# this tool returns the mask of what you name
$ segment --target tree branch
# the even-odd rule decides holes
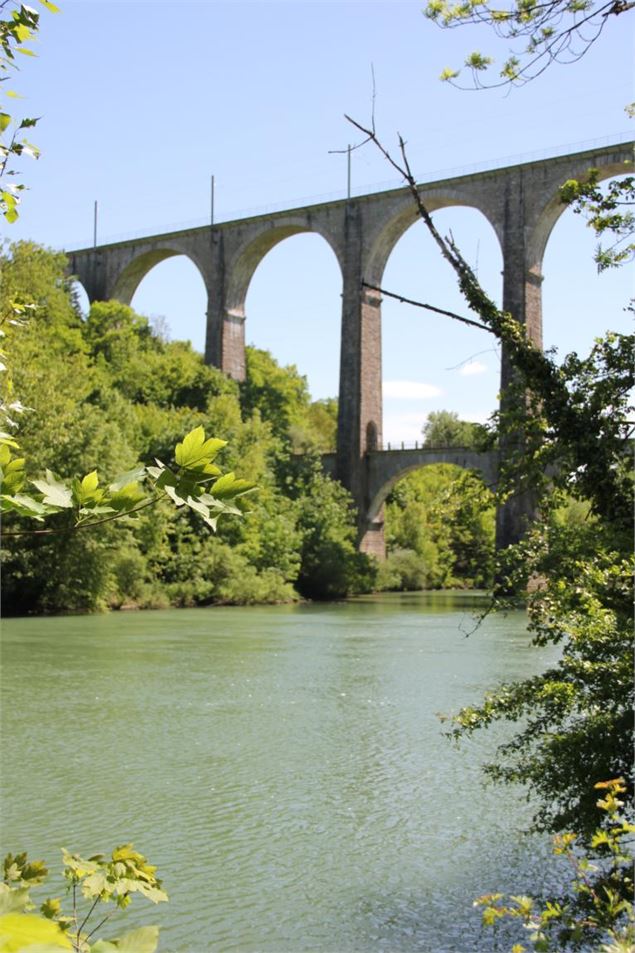
[[[45,536],[60,535],[64,533],[73,532],[83,529],[92,528],[128,516],[139,511],[144,508],[157,502],[160,496],[155,495],[137,506],[125,512],[117,513],[99,520],[90,522],[78,523],[71,527],[62,530],[52,529],[30,530],[2,532],[2,536],[7,537],[36,536]]]
[[[381,287],[369,283],[363,280],[362,287],[379,292],[384,296],[392,298],[404,303],[446,316],[465,324],[485,331],[493,334],[492,329],[483,324],[464,317],[450,311],[433,306],[429,304],[417,301],[389,291]]]

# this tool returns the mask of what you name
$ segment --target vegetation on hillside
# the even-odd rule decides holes
[[[5,312],[24,300],[33,305],[23,326],[7,325],[6,349],[10,353],[12,390],[20,399],[19,442],[30,482],[49,470],[57,479],[70,480],[77,474],[97,471],[100,487],[135,466],[170,458],[175,444],[195,428],[221,435],[228,444],[217,451],[222,470],[247,475],[259,490],[245,499],[243,518],[221,521],[215,534],[201,525],[199,514],[185,507],[175,513],[170,499],[161,500],[135,514],[137,520],[116,521],[77,530],[70,509],[52,517],[53,533],[35,533],[32,520],[14,513],[5,514],[2,558],[4,611],[10,613],[89,611],[107,607],[267,603],[305,598],[336,598],[377,588],[377,564],[356,550],[356,518],[348,492],[321,472],[319,454],[334,449],[337,401],[311,401],[305,378],[293,367],[280,367],[266,350],[247,349],[247,380],[240,385],[207,365],[188,343],[163,341],[144,317],[116,301],[94,303],[86,319],[81,316],[66,270],[65,256],[22,241],[0,255],[0,306]],[[378,582],[384,588],[460,585],[485,584],[491,561],[491,531],[474,514],[477,501],[461,503],[463,487],[472,486],[469,474],[454,480],[421,476],[416,493],[399,485],[388,508],[391,545],[425,558],[426,568],[413,574],[390,571]],[[417,544],[405,538],[399,524],[421,518]]]

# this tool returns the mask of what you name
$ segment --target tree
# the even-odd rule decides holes
[[[496,80],[488,82],[482,78],[494,63],[493,58],[478,52],[471,52],[465,59],[464,66],[470,71],[472,87],[521,85],[537,77],[554,62],[571,63],[581,58],[600,36],[610,19],[624,15],[635,7],[633,0],[547,0],[511,0],[504,5],[484,0],[429,0],[425,12],[427,17],[445,29],[468,25],[485,25],[515,50],[504,62]],[[442,73],[441,78],[456,85],[462,70],[449,68]]]
[[[488,694],[482,703],[456,715],[454,736],[461,737],[500,719],[520,724],[517,733],[499,749],[487,772],[499,781],[524,783],[537,800],[536,826],[556,831],[572,829],[588,839],[595,828],[595,804],[589,785],[620,777],[629,778],[629,793],[633,790],[631,759],[633,730],[631,661],[633,644],[632,623],[632,472],[630,463],[631,411],[629,396],[635,383],[635,336],[610,333],[597,341],[587,359],[571,353],[560,367],[528,339],[524,326],[511,315],[500,310],[487,295],[453,239],[440,235],[419,193],[400,137],[400,162],[379,142],[375,129],[355,124],[405,178],[418,212],[455,274],[466,302],[479,319],[480,326],[503,343],[516,371],[516,398],[499,417],[499,434],[510,450],[500,477],[499,500],[529,487],[535,494],[543,514],[522,542],[504,552],[499,569],[501,584],[495,605],[508,606],[529,589],[529,628],[535,643],[561,645],[561,659],[543,674],[503,686]],[[588,502],[589,516],[584,527],[562,527],[554,513],[569,497]]]
[[[587,223],[601,240],[603,236],[609,236],[610,244],[607,248],[598,243],[594,257],[600,272],[612,267],[616,267],[632,259],[635,254],[635,216],[630,209],[635,205],[635,177],[631,176],[610,181],[604,191],[599,187],[597,170],[591,169],[584,181],[569,180],[559,189],[562,201],[571,205],[577,214],[584,214],[587,218]]]
[[[494,496],[476,474],[448,464],[440,464],[422,468],[409,474],[397,483],[386,501],[385,518],[388,557],[380,577],[382,588],[409,588],[488,587],[492,585],[494,549]],[[416,587],[412,582],[415,578],[420,582]]]
[[[425,440],[425,444],[432,447],[444,447],[476,448],[485,436],[485,428],[477,424],[460,420],[457,413],[450,411],[442,410],[430,412],[422,430]]]
[[[157,949],[159,930],[157,926],[141,927],[128,932],[119,938],[108,940],[92,938],[116,912],[127,908],[136,893],[156,904],[169,900],[154,867],[130,843],[114,848],[109,859],[98,853],[87,860],[62,848],[63,872],[68,887],[70,909],[65,914],[60,897],[45,899],[36,914],[30,892],[43,884],[49,872],[42,860],[29,861],[26,853],[5,856],[3,881],[0,885],[0,949],[5,953],[24,950],[45,951],[69,950],[79,953],[113,953],[119,950],[153,953]],[[104,906],[112,903],[111,910],[102,917]],[[99,923],[90,922],[95,912]]]

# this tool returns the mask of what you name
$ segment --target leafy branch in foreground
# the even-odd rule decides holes
[[[0,446],[0,512],[12,512],[41,521],[48,517],[64,512],[72,514],[72,529],[90,528],[122,517],[129,523],[138,511],[166,496],[179,508],[185,506],[192,508],[214,531],[221,514],[242,515],[244,508],[243,497],[254,489],[254,484],[238,478],[231,472],[224,474],[213,461],[227,442],[216,438],[205,439],[203,427],[199,426],[186,435],[176,446],[173,463],[169,466],[157,459],[156,466],[141,466],[119,476],[108,485],[100,485],[97,470],[66,482],[59,479],[48,469],[44,479],[27,480],[24,459],[16,455],[15,449],[6,442]],[[8,532],[4,535],[49,535],[60,532],[59,528],[51,527],[45,529]],[[36,495],[23,492],[28,481],[40,492]]]
[[[576,214],[584,213],[587,217],[587,223],[595,232],[598,237],[609,235],[610,245],[606,248],[599,244],[596,250],[595,259],[599,271],[618,266],[633,259],[635,255],[635,215],[630,209],[635,203],[635,177],[631,176],[610,181],[605,192],[600,188],[598,170],[590,169],[585,181],[569,180],[560,188],[561,201],[572,205]]]
[[[43,951],[71,950],[75,953],[154,953],[158,944],[159,927],[155,926],[137,928],[115,939],[91,941],[93,937],[117,911],[125,909],[130,903],[134,894],[139,894],[155,904],[169,900],[154,867],[130,843],[113,849],[110,859],[99,853],[86,860],[62,848],[64,875],[70,900],[70,912],[64,914],[60,897],[48,898],[40,906],[40,913],[34,913],[35,906],[30,896],[31,889],[40,886],[48,877],[48,870],[43,861],[29,861],[26,853],[6,856],[4,862],[4,880],[0,887],[0,953],[17,953],[21,950]],[[115,906],[102,917],[103,905],[111,904]],[[96,926],[93,917],[100,920]]]
[[[10,15],[0,20],[0,84],[8,82],[12,70],[17,70],[16,53],[28,56],[36,55],[30,46],[24,45],[35,39],[39,26],[39,13],[28,5],[11,3],[4,0],[0,5],[0,11],[10,8]],[[9,102],[1,101],[0,106],[0,176],[16,176],[20,173],[9,164],[14,160],[23,156],[39,158],[39,149],[21,134],[23,130],[34,127],[39,122],[37,118],[14,119]],[[11,224],[17,219],[20,194],[25,188],[24,183],[4,183],[0,189],[0,212]],[[14,90],[6,90],[1,86],[3,100],[20,98]],[[38,0],[49,12],[59,12],[57,7],[49,0]]]
[[[497,421],[500,445],[505,447],[499,478],[498,504],[527,489],[535,498],[539,517],[521,542],[499,554],[495,607],[504,610],[526,600],[532,643],[561,646],[560,660],[539,676],[499,686],[480,703],[456,715],[454,737],[459,738],[499,720],[514,723],[517,729],[486,770],[497,780],[524,784],[537,801],[535,827],[555,831],[573,829],[588,840],[596,827],[595,807],[588,786],[608,778],[623,777],[632,792],[633,685],[632,678],[632,410],[629,399],[635,385],[635,336],[610,333],[597,340],[586,359],[570,353],[560,365],[531,342],[522,323],[497,307],[481,286],[452,237],[442,237],[424,203],[408,163],[404,140],[399,136],[400,160],[395,159],[379,140],[375,130],[352,121],[368,142],[372,142],[404,179],[419,214],[457,278],[464,299],[480,321],[502,344],[515,374]],[[572,500],[585,511],[582,520],[562,518]]]
[[[594,832],[588,853],[578,853],[576,834],[566,833],[554,837],[553,854],[562,857],[569,863],[573,876],[568,894],[537,903],[533,898],[519,895],[506,898],[500,892],[482,896],[474,904],[482,908],[483,925],[496,930],[503,920],[520,920],[529,934],[529,940],[535,953],[546,953],[558,949],[579,950],[592,949],[606,953],[632,953],[635,948],[635,917],[633,911],[633,889],[632,858],[629,854],[628,843],[635,831],[635,827],[620,815],[624,804],[618,797],[627,790],[621,778],[597,783],[594,789],[606,792],[595,804],[604,815],[604,823]],[[525,953],[526,947],[516,943],[511,953]]]
[[[471,72],[471,86],[461,86],[457,82],[462,70],[446,68],[440,78],[464,89],[517,85],[522,85],[542,74],[553,62],[570,63],[579,60],[600,36],[610,18],[619,16],[633,9],[634,0],[605,0],[599,3],[594,0],[509,0],[507,4],[493,3],[488,0],[429,0],[425,12],[428,18],[443,28],[451,28],[467,25],[486,25],[501,39],[516,45],[516,49],[504,62],[496,80],[486,82],[482,77],[494,63],[493,58],[474,51],[465,58],[464,65]]]

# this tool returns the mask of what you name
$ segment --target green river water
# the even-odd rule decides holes
[[[458,750],[444,737],[437,715],[476,700],[496,682],[541,670],[553,657],[553,650],[529,648],[523,615],[489,618],[471,637],[473,596],[447,594],[378,596],[335,605],[202,609],[4,621],[2,637],[2,852],[26,850],[57,868],[61,845],[87,855],[130,841],[158,865],[171,901],[157,907],[137,898],[121,923],[160,923],[162,952],[374,953],[380,951],[479,953],[496,949],[491,935],[482,933],[473,897],[498,889],[519,893],[542,887],[557,876],[546,839],[518,835],[530,814],[521,792],[483,785],[478,768],[502,736],[500,729],[467,742]]]

